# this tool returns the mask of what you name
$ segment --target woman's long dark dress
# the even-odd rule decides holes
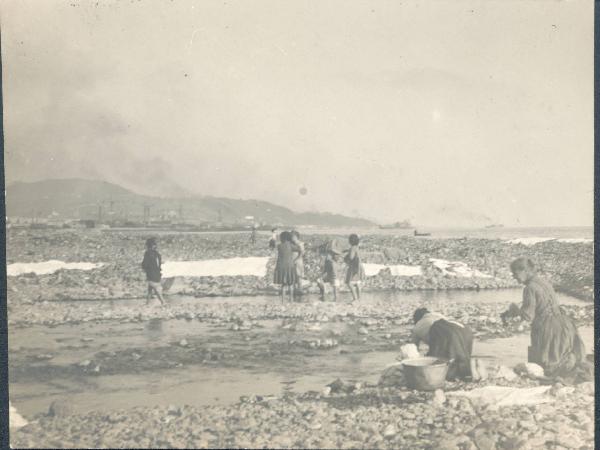
[[[526,320],[532,320],[531,331],[531,348],[528,360],[544,368],[545,375],[551,377],[557,376],[566,377],[578,376],[583,379],[591,377],[591,367],[585,360],[585,346],[572,319],[561,310],[554,289],[547,281],[539,277],[535,276],[527,282],[523,294],[523,303],[521,309],[521,316]]]
[[[274,283],[287,286],[294,285],[297,280],[296,266],[294,263],[294,257],[293,253],[296,248],[296,246],[291,243],[286,241],[281,243],[277,246],[278,254],[277,260],[274,272]]]
[[[469,327],[459,325],[443,319],[434,322],[429,331],[429,347],[428,356],[443,358],[450,360],[455,360],[450,364],[447,376],[448,381],[458,378],[463,379],[472,375],[470,364],[473,345],[473,336]]]

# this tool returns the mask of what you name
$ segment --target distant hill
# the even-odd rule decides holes
[[[147,196],[135,193],[117,185],[106,182],[78,179],[54,179],[35,182],[18,182],[8,185],[6,189],[6,211],[9,218],[23,217],[52,218],[57,220],[80,219],[96,219],[100,216],[104,221],[115,220],[140,221],[144,219],[144,210],[148,208],[151,220],[168,220],[191,223],[207,222],[238,223],[251,221],[248,217],[252,216],[255,221],[270,224],[323,226],[327,227],[352,226],[370,227],[376,225],[368,220],[327,213],[297,213],[287,208],[263,201],[197,196],[173,198],[162,198]]]

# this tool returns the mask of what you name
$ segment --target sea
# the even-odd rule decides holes
[[[520,227],[466,228],[418,227],[418,233],[427,233],[431,235],[422,238],[436,239],[461,238],[475,238],[488,239],[511,240],[525,238],[545,240],[550,239],[582,239],[592,241],[594,237],[594,226],[587,227]],[[317,227],[298,227],[300,232],[306,234],[347,234],[356,233],[360,235],[370,235],[413,236],[414,229],[390,229],[368,228],[334,228],[336,229]]]

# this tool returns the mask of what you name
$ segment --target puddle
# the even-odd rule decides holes
[[[499,304],[521,303],[523,288],[518,288],[511,289],[483,290],[432,290],[363,292],[359,303],[372,304],[384,304],[390,302],[399,302],[411,304],[422,304],[433,307],[451,302],[458,303]],[[262,304],[270,304],[280,301],[278,296],[272,295],[213,297],[196,297],[181,295],[167,296],[167,302],[176,306],[188,304],[221,304],[225,305]],[[132,306],[139,307],[141,312],[144,307],[144,299],[113,299],[111,300],[66,300],[59,303],[67,304],[71,303],[80,304],[84,303],[88,308],[113,309],[122,306]],[[560,304],[571,305],[590,305],[591,303],[562,294],[557,293]],[[307,295],[302,298],[302,302],[310,303],[318,301],[318,297],[314,295]],[[350,292],[342,292],[340,296],[341,302],[350,298]]]
[[[266,360],[263,367],[252,364],[235,368],[218,367],[207,364],[133,374],[86,376],[65,379],[53,378],[43,382],[10,382],[11,402],[26,419],[46,410],[53,399],[68,399],[77,412],[157,405],[179,404],[202,405],[234,403],[243,395],[281,395],[288,391],[304,392],[308,390],[320,391],[325,385],[336,379],[376,382],[387,365],[396,363],[397,351],[352,352],[352,346],[343,345],[333,349],[301,352]],[[300,340],[310,336],[323,338],[330,331],[357,325],[337,322],[320,324],[318,328],[295,332],[281,329],[282,320],[259,321],[260,327],[247,332],[232,333],[224,323],[218,326],[194,320],[155,320],[142,323],[87,323],[75,325],[63,325],[52,328],[37,326],[9,331],[9,354],[18,359],[25,355],[54,354],[51,364],[67,365],[89,359],[97,352],[164,346],[184,338],[189,341],[201,339],[210,345],[214,344],[251,352],[271,342],[293,339]],[[408,305],[424,305],[443,312],[443,303],[488,303],[507,304],[520,301],[521,289],[488,291],[395,292],[365,293],[361,301],[385,307],[391,303],[401,302]],[[526,360],[529,334],[475,342],[473,355],[492,358],[509,367]],[[190,302],[228,305],[271,303],[278,300],[273,297],[207,298],[175,297],[169,300],[175,304]],[[122,300],[111,302],[85,302],[92,308],[110,308],[128,304],[142,306],[142,300]],[[579,329],[589,353],[593,351],[593,326]],[[560,296],[562,304],[588,304],[565,296]],[[243,341],[248,334],[254,335],[250,342]],[[308,295],[304,301],[311,302],[316,299]]]

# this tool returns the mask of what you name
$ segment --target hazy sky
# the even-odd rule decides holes
[[[424,225],[482,225],[488,220],[509,225],[591,225],[593,220],[593,4],[592,0],[452,1],[269,1],[101,0],[97,1],[0,0],[1,12],[6,182],[47,178],[82,177],[108,180],[143,193],[172,195],[184,190],[199,194],[268,200],[300,211],[315,210],[354,214],[386,223],[407,218]]]

